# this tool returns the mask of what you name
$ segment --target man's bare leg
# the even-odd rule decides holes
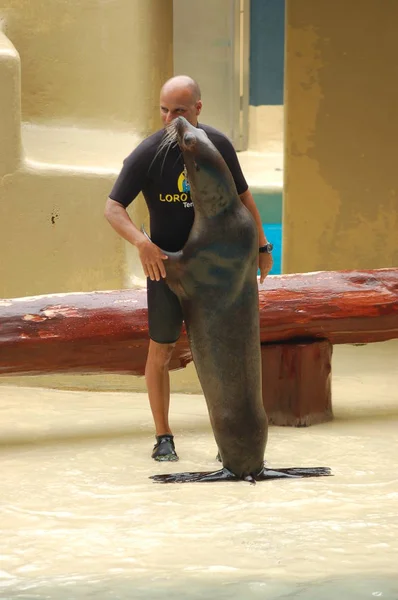
[[[157,460],[174,460],[179,459],[175,453],[173,438],[169,422],[170,389],[169,364],[175,344],[160,344],[150,340],[148,355],[146,365],[145,374],[150,405],[154,421],[157,441],[154,451],[153,457]]]

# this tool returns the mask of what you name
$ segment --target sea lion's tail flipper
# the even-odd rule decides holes
[[[254,476],[257,481],[269,480],[269,479],[292,478],[298,478],[317,477],[330,476],[332,475],[330,467],[319,467],[297,468],[292,468],[270,469],[264,467],[262,471],[258,475]]]
[[[150,479],[153,479],[157,483],[177,483],[200,482],[236,481],[240,479],[225,467],[223,469],[212,472],[183,472],[170,474],[156,475],[151,476]]]
[[[212,472],[187,472],[158,475],[154,475],[149,478],[157,483],[177,483],[200,482],[238,481],[242,480],[233,473],[224,467],[223,469]],[[331,470],[327,467],[312,467],[310,468],[294,468],[270,469],[264,468],[258,475],[245,477],[243,480],[253,483],[260,481],[287,478],[299,478],[312,477],[331,476]]]

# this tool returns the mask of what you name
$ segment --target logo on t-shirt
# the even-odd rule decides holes
[[[180,192],[186,192],[184,193],[190,192],[190,186],[187,178],[186,177],[184,172],[182,172],[179,177],[178,180],[178,188]]]
[[[190,186],[188,181],[183,170],[183,172],[178,176],[177,186],[180,193],[176,194],[159,194],[159,199],[161,202],[176,203],[182,203],[185,208],[190,208],[194,205],[189,196],[190,190]]]

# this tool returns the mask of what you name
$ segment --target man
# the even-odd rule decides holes
[[[193,223],[194,209],[190,196],[182,155],[177,146],[159,150],[159,146],[164,138],[163,128],[143,141],[124,161],[123,167],[106,203],[105,216],[117,233],[136,247],[147,279],[148,311],[150,341],[145,373],[150,405],[155,425],[156,441],[152,454],[154,460],[178,460],[173,437],[169,422],[170,384],[168,367],[175,344],[179,337],[183,321],[179,300],[165,283],[165,269],[164,262],[167,258],[160,250],[177,251],[184,246]],[[262,282],[272,267],[271,246],[265,239],[260,217],[253,198],[241,170],[236,153],[231,143],[222,133],[211,127],[197,123],[202,108],[201,95],[198,84],[188,76],[176,76],[165,82],[160,95],[160,114],[164,127],[179,115],[185,117],[192,125],[202,128],[222,155],[233,175],[239,196],[254,218],[258,227],[260,251],[259,255],[260,281]],[[150,215],[151,242],[130,219],[126,208],[142,190]]]

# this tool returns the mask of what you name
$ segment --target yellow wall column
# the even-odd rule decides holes
[[[173,0],[71,0],[67,2],[11,0],[2,0],[0,11],[0,254],[0,298],[127,287],[144,278],[136,250],[113,231],[104,218],[105,201],[122,166],[122,161],[144,137],[161,127],[158,103],[161,85],[173,74]],[[139,198],[128,209],[138,227],[148,217],[143,199]]]
[[[396,26],[398,19],[398,2],[394,0],[362,0],[358,2],[343,0],[287,0],[286,28],[285,105],[285,143],[283,272],[301,272],[325,269],[378,268],[398,265],[398,179],[397,156],[398,124],[398,83],[397,72],[398,38]]]
[[[145,135],[148,131],[148,122],[153,128],[154,110],[158,102],[158,89],[172,70],[172,0],[116,0],[101,2],[97,0],[70,0],[66,3],[52,0],[36,0],[27,4],[25,0],[2,0],[0,10],[0,19],[3,23],[5,33],[19,52],[22,65],[22,112],[24,121],[60,123],[113,129],[128,126]]]
[[[21,103],[20,90],[20,61],[18,53],[10,41],[0,29],[0,80],[1,84],[0,93],[0,177],[12,172],[19,166],[21,150],[20,107]]]

